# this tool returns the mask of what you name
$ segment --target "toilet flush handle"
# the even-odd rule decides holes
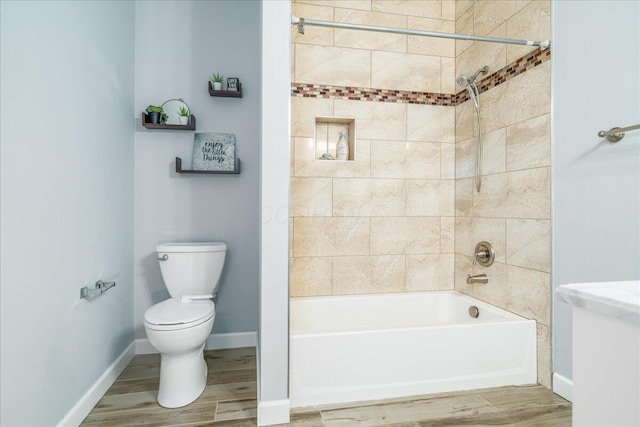
[[[204,294],[202,295],[185,295],[181,296],[178,300],[179,303],[187,303],[196,300],[208,300],[212,299],[212,295],[208,294]]]
[[[168,254],[164,254],[162,256],[157,258],[159,261],[167,261],[169,258]]]

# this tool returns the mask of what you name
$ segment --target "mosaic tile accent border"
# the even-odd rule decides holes
[[[368,88],[336,86],[300,83],[291,83],[291,97],[301,97],[335,99],[381,102],[402,103],[448,106],[457,106],[469,100],[468,92],[464,90],[454,94],[447,94],[426,92]],[[551,49],[538,48],[479,81],[478,88],[480,93],[487,91],[551,59]]]

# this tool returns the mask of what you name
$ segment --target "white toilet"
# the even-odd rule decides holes
[[[206,242],[202,243],[169,243],[158,245],[156,249],[163,278],[171,298],[152,306],[145,312],[144,324],[150,343],[161,353],[160,382],[157,401],[162,407],[175,408],[187,405],[197,399],[205,388],[207,379],[207,367],[203,353],[205,343],[210,334],[215,318],[215,306],[212,300],[216,295],[225,259],[227,247],[225,243],[217,242]]]

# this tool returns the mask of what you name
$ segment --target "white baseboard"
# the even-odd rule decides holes
[[[572,381],[561,375],[557,373],[553,373],[553,392],[559,395],[568,401],[572,402],[572,391],[573,385]]]
[[[287,424],[290,420],[290,402],[288,398],[284,400],[270,401],[262,401],[258,402],[257,413],[257,422],[258,426],[265,426],[277,424]]]
[[[85,418],[103,396],[134,357],[134,343],[132,342],[110,366],[105,371],[98,379],[71,409],[58,424],[59,427],[79,426]]]
[[[257,332],[243,332],[241,333],[211,334],[208,338],[205,347],[206,350],[228,349],[232,348],[249,347],[256,347],[257,343]],[[135,355],[150,354],[159,353],[151,344],[148,339],[135,339]]]

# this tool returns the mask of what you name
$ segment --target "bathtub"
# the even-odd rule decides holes
[[[292,407],[298,407],[389,398],[450,391],[536,383],[536,321],[526,319],[454,291],[435,291],[431,292],[334,297],[316,297],[291,300],[290,373],[290,395]],[[470,305],[479,308],[479,316],[473,319],[469,314]]]

